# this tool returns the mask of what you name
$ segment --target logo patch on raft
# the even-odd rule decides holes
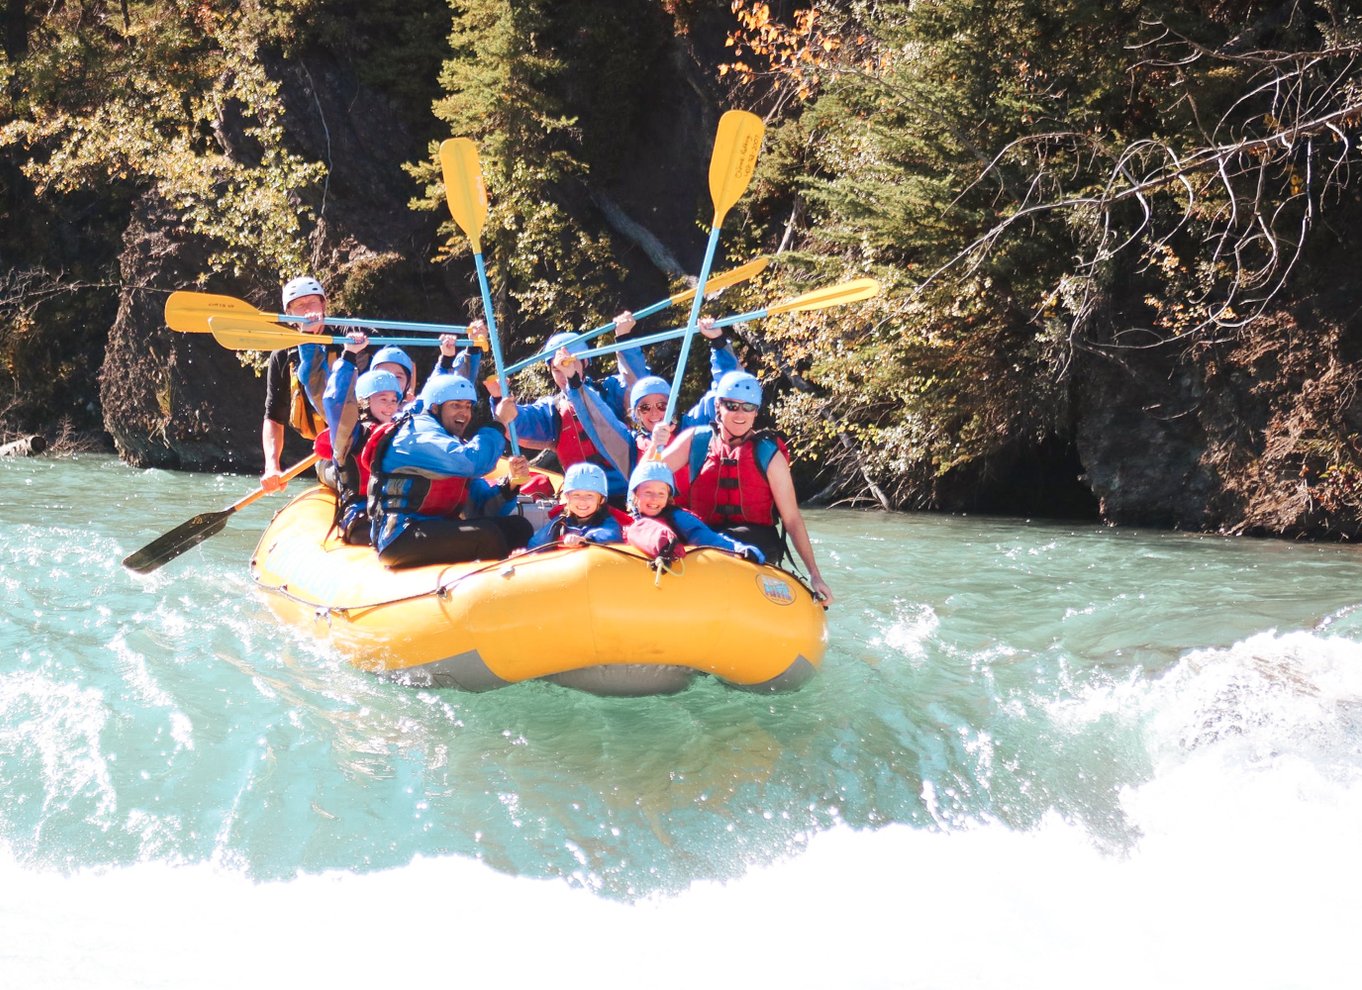
[[[758,574],[757,581],[763,595],[769,600],[780,605],[790,605],[794,603],[795,597],[791,586],[784,580],[766,575]]]

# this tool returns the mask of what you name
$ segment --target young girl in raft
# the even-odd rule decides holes
[[[758,548],[711,529],[692,513],[674,504],[675,486],[673,473],[663,461],[647,458],[640,463],[630,476],[629,495],[633,518],[627,530],[627,542],[652,558],[661,558],[665,563],[683,557],[686,545],[723,549],[757,563],[764,563],[765,557]]]
[[[356,455],[363,449],[373,428],[391,420],[398,411],[405,386],[398,376],[387,370],[373,369],[353,378],[352,364],[338,361],[327,387],[325,409],[329,426],[314,440],[314,449],[322,460],[318,476],[338,494],[336,523],[343,542],[367,545],[370,541],[366,504],[367,474]]]
[[[569,467],[564,476],[560,504],[550,511],[550,521],[538,530],[529,541],[527,549],[558,543],[566,547],[582,546],[586,543],[623,542],[623,527],[629,523],[630,516],[606,504],[608,484],[604,470],[594,463],[580,462]]]

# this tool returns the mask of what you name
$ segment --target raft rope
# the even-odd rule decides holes
[[[533,555],[563,549],[559,543],[551,543],[515,556],[488,562],[432,589],[401,597],[349,606],[331,606],[295,595],[288,589],[288,585],[270,586],[258,581],[258,585],[264,590],[275,593],[288,600],[313,610],[316,619],[330,622],[332,616],[337,614],[348,618],[351,612],[381,608],[429,597],[447,598],[460,582],[493,570],[513,569],[518,562]],[[638,552],[620,545],[591,543],[591,547],[625,556],[642,563],[654,572],[654,585],[659,588],[663,572],[682,578],[685,573],[684,559],[668,561],[661,557],[649,559],[640,556]],[[775,569],[793,578],[813,596],[813,591],[803,576],[786,568],[768,564]],[[689,553],[712,552],[733,556],[739,555],[718,547],[693,547]]]

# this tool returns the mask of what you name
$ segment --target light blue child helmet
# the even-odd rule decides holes
[[[428,409],[448,401],[465,401],[476,402],[477,398],[475,386],[468,378],[457,374],[442,374],[431,378],[421,392],[421,398]]]
[[[580,462],[570,466],[565,473],[562,485],[562,492],[581,491],[592,492],[608,498],[608,484],[604,470],[598,465],[588,462]]]
[[[321,284],[316,278],[309,276],[301,276],[292,279],[283,286],[282,293],[282,301],[285,309],[296,299],[309,295],[319,295],[325,298],[325,292]]]
[[[762,390],[759,380],[748,372],[740,371],[729,371],[720,378],[716,387],[716,397],[720,400],[728,399],[734,401],[749,402],[760,406],[762,402]]]
[[[402,386],[398,378],[390,372],[385,370],[374,369],[364,372],[356,381],[355,391],[357,399],[367,399],[379,392],[390,391],[396,393],[400,400],[403,392]]]
[[[566,346],[570,354],[579,355],[589,349],[589,345],[587,341],[582,340],[578,334],[567,332],[561,332],[551,336],[545,343],[544,350],[549,352],[546,362],[551,365],[554,356],[559,348]],[[584,365],[588,363],[588,359],[581,359]]]
[[[676,491],[675,481],[672,470],[661,460],[650,458],[640,462],[630,476],[628,490],[631,495],[638,486],[647,482],[658,481],[665,482],[673,495]]]
[[[393,346],[385,346],[376,352],[371,359],[370,367],[377,368],[378,364],[393,363],[400,365],[406,370],[409,383],[415,379],[415,367],[411,358],[400,348]]]
[[[670,384],[663,378],[656,376],[646,376],[638,380],[631,389],[630,398],[630,410],[634,409],[643,398],[652,395],[661,395],[670,398]]]

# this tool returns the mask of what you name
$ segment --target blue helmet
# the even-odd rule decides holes
[[[725,373],[719,380],[716,387],[716,397],[720,400],[729,400],[753,403],[760,406],[762,402],[762,390],[759,380],[748,372],[735,370]]]
[[[461,375],[445,373],[434,376],[427,382],[420,395],[427,409],[449,401],[465,401],[476,402],[477,397],[475,387],[469,379]]]
[[[284,285],[282,292],[282,301],[285,309],[295,300],[304,296],[316,294],[325,298],[325,291],[318,280],[310,276],[301,276],[293,279]]]
[[[670,398],[670,384],[663,378],[656,376],[646,376],[638,380],[631,389],[630,398],[630,409],[635,408],[642,399],[651,395],[661,395]]]
[[[367,399],[379,392],[390,391],[396,393],[400,400],[403,393],[402,387],[398,378],[387,370],[372,369],[360,375],[356,382],[355,391],[357,399]]]
[[[400,348],[393,346],[386,346],[375,352],[370,361],[370,368],[377,368],[379,364],[392,363],[400,365],[406,370],[409,384],[415,379],[415,367],[411,358]]]
[[[589,349],[588,342],[581,339],[579,334],[566,332],[562,332],[553,335],[547,340],[543,349],[549,352],[545,362],[551,365],[554,356],[560,347],[566,346],[569,352],[575,355],[579,355]],[[586,364],[589,359],[582,359],[582,364]]]
[[[631,495],[638,486],[647,482],[658,481],[665,482],[669,487],[672,494],[676,492],[675,482],[673,472],[664,461],[653,458],[649,458],[640,462],[630,476],[628,490]]]
[[[565,473],[561,490],[565,493],[573,491],[585,491],[597,493],[603,497],[608,497],[608,484],[604,470],[598,465],[588,462],[579,462],[570,466]]]

